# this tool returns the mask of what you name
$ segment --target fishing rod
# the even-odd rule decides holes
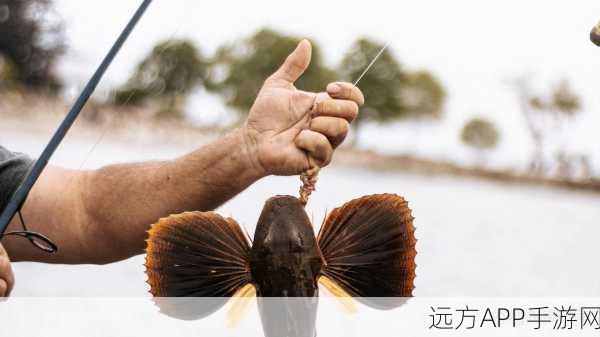
[[[24,180],[12,196],[9,202],[0,215],[0,240],[5,236],[11,234],[21,236],[26,238],[34,245],[44,251],[53,253],[57,251],[57,247],[50,239],[39,233],[29,231],[26,226],[20,211],[22,206],[31,190],[50,160],[55,151],[58,147],[77,118],[104,75],[106,71],[117,55],[131,33],[152,2],[152,0],[144,0],[134,14],[109,51],[91,78],[88,82],[68,113],[63,120],[38,159],[37,159]],[[4,234],[11,221],[18,212],[23,227],[23,231],[12,232]]]

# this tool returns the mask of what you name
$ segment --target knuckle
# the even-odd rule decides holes
[[[8,258],[9,257],[4,256],[0,256],[0,272],[7,271],[10,267],[10,262]]]
[[[343,119],[339,119],[338,123],[340,132],[339,133],[344,136],[348,133],[349,129],[349,122]]]
[[[353,97],[352,92],[353,92],[351,84],[346,83],[342,85],[341,86],[344,99],[345,98],[351,98]]]
[[[319,134],[319,140],[316,144],[315,146],[316,148],[316,152],[324,156],[330,151],[331,146],[327,137],[321,134]]]
[[[325,112],[324,107],[323,101],[319,102],[317,102],[315,106],[315,110],[316,114],[323,114]]]
[[[349,104],[347,113],[350,118],[350,120],[354,120],[358,115],[359,111],[359,107],[357,103],[352,101]]]
[[[351,111],[353,115],[357,115],[359,110],[359,106],[357,102],[351,101],[350,104],[350,111]]]

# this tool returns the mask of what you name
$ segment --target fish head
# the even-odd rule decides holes
[[[298,198],[291,196],[276,196],[267,200],[258,221],[250,256],[250,266],[253,282],[257,291],[259,312],[266,337],[296,336],[313,337],[315,333],[318,298],[318,288],[317,281],[323,265],[322,257],[318,247],[313,228],[303,206]]]

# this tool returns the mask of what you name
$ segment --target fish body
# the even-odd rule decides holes
[[[258,298],[258,308],[266,337],[287,336],[300,336],[313,337],[315,333],[318,301],[318,280],[323,265],[323,261],[311,223],[299,199],[291,196],[274,196],[267,201],[259,218],[250,254],[251,274]]]

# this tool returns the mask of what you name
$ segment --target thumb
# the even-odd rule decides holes
[[[305,39],[300,42],[296,48],[286,59],[282,66],[272,75],[271,79],[278,80],[282,80],[293,84],[306,70],[310,64],[312,52],[312,46],[308,40]]]

